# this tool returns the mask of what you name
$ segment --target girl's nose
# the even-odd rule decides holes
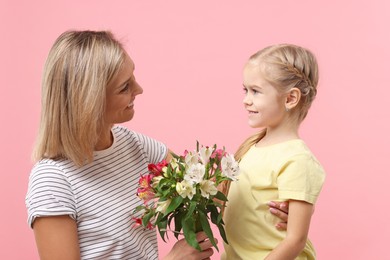
[[[245,95],[244,100],[243,98],[243,103],[246,105],[250,105],[252,102],[249,96],[250,95]]]

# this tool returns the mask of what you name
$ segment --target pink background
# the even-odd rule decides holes
[[[42,67],[49,49],[57,36],[67,29],[110,29],[123,40],[136,64],[136,75],[145,92],[136,99],[136,114],[134,120],[126,124],[130,128],[147,134],[168,144],[170,148],[179,153],[186,149],[194,148],[196,139],[205,145],[219,144],[233,153],[242,140],[253,131],[247,125],[242,103],[242,68],[248,56],[266,45],[285,42],[302,45],[314,51],[318,58],[321,74],[318,97],[301,129],[301,135],[323,164],[327,172],[327,180],[317,205],[309,235],[318,252],[318,259],[390,259],[388,244],[390,240],[389,209],[389,141],[390,53],[390,4],[389,0],[353,1],[221,1],[132,1],[128,0],[100,1],[85,0],[35,1],[0,0],[0,28],[2,33],[0,44],[0,85],[1,89],[0,116],[2,126],[0,130],[1,157],[0,192],[0,259],[38,259],[32,231],[27,226],[24,199],[31,167],[30,154],[38,126],[40,105],[40,82]],[[159,243],[162,255],[170,248],[170,244]],[[219,259],[218,252],[213,259]]]

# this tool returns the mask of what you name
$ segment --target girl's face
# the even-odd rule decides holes
[[[279,93],[276,88],[269,84],[262,76],[259,66],[251,63],[247,63],[244,69],[243,75],[245,96],[243,101],[245,108],[248,112],[248,124],[253,128],[277,128],[283,121],[286,115],[285,100],[286,100],[285,96]]]
[[[134,115],[134,103],[135,97],[143,92],[143,90],[139,84],[137,83],[134,75],[134,71],[135,67],[134,63],[128,55],[126,55],[126,58],[118,74],[107,87],[106,100],[105,123],[106,121],[109,125],[126,122],[132,119]]]

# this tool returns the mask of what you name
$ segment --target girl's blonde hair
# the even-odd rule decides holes
[[[55,42],[49,53],[45,64],[42,82],[42,103],[40,127],[33,153],[33,157],[35,161],[45,158],[57,159],[64,158],[72,160],[75,164],[80,166],[88,162],[92,161],[94,148],[98,140],[99,134],[104,123],[104,117],[106,94],[106,87],[117,74],[126,56],[126,52],[120,42],[115,39],[111,32],[105,31],[67,31],[60,35]]]
[[[290,113],[294,114],[299,123],[305,118],[312,103],[317,93],[317,86],[319,78],[317,61],[314,55],[308,50],[302,47],[290,44],[280,44],[267,47],[257,52],[250,57],[248,62],[255,65],[259,66],[261,75],[266,81],[282,93],[286,93],[293,88],[298,88],[301,93],[301,97],[297,106]],[[239,147],[235,154],[236,160],[240,160],[250,148],[262,139],[266,135],[266,130],[264,129],[246,139]],[[227,195],[230,183],[224,183],[221,189]]]

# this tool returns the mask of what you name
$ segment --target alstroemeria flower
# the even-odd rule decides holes
[[[239,174],[240,173],[239,166],[238,162],[235,160],[233,155],[229,154],[229,155],[224,156],[221,161],[221,167],[222,175],[227,177],[234,181],[236,181]]]
[[[161,180],[165,177],[162,176],[157,176],[153,177],[151,186],[154,188],[156,188]]]
[[[155,193],[153,191],[151,187],[147,188],[138,188],[137,191],[137,196],[144,201],[144,204],[148,203],[147,202],[155,197]]]
[[[207,164],[209,162],[211,154],[212,154],[212,148],[208,147],[201,147],[199,152],[200,156],[200,158],[203,164]]]
[[[226,153],[225,151],[221,149],[218,149],[216,150],[212,153],[211,158],[216,158],[220,159],[227,154]]]
[[[139,180],[139,187],[143,189],[150,188],[151,186],[150,187],[151,183],[152,178],[153,180],[154,175],[152,174],[147,174],[149,175],[141,176],[141,178]]]
[[[205,180],[200,183],[200,185],[201,195],[206,198],[209,198],[209,195],[213,195],[217,194],[218,191],[216,186],[214,182],[209,180]]]
[[[205,174],[205,167],[203,164],[199,163],[191,165],[188,169],[187,168],[183,179],[194,184],[200,183],[202,181]]]
[[[176,173],[180,173],[180,170],[179,163],[178,159],[174,158],[172,158],[172,159],[169,164],[170,164],[172,169],[176,169],[175,170]]]
[[[186,165],[190,166],[194,164],[197,164],[198,163],[200,158],[199,157],[198,153],[194,151],[192,151],[188,152],[185,156],[185,161]]]
[[[143,219],[139,218],[132,217],[132,219],[135,223],[134,222],[133,228],[138,226],[142,226],[142,220]],[[152,230],[154,228],[153,224],[149,222],[146,228],[150,230]]]
[[[171,199],[167,199],[166,201],[158,201],[157,204],[158,205],[156,209],[156,211],[160,212],[164,214],[165,214],[166,211],[171,202]]]
[[[184,198],[189,197],[187,198],[192,199],[195,193],[196,193],[196,189],[192,183],[185,180],[181,181],[183,182],[178,182],[176,185],[176,190],[180,196],[181,196]]]
[[[166,160],[164,160],[156,164],[149,164],[148,166],[148,170],[153,173],[153,174],[157,176],[160,175],[161,175],[162,169],[168,164]]]

